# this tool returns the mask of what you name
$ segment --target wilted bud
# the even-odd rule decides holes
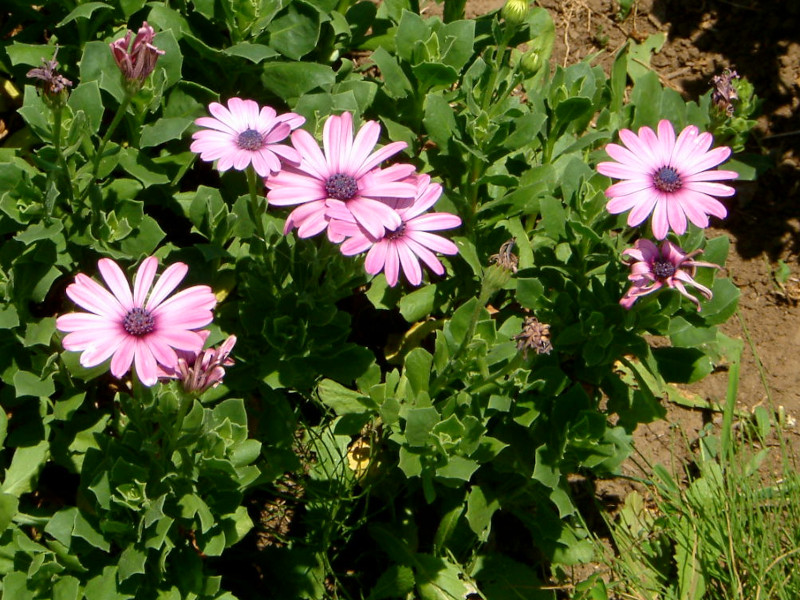
[[[523,74],[527,77],[531,77],[537,73],[538,73],[542,66],[542,58],[540,53],[537,49],[533,48],[525,52],[525,53],[520,60],[519,66]]]
[[[733,79],[739,79],[738,72],[726,68],[721,75],[717,75],[712,78],[710,82],[713,88],[711,99],[713,104],[719,112],[723,112],[728,116],[733,116],[735,108],[733,104],[733,100],[738,100],[739,96],[733,84]]]
[[[68,93],[67,88],[72,86],[72,82],[57,72],[58,66],[56,59],[58,48],[56,48],[52,59],[49,60],[42,58],[43,66],[39,68],[35,68],[28,71],[27,76],[29,78],[38,80],[38,84],[43,93],[43,97],[47,103],[53,107],[63,107],[66,103]]]
[[[113,57],[121,72],[125,81],[133,91],[137,91],[141,87],[145,80],[154,70],[158,56],[163,55],[165,52],[155,47],[152,43],[155,34],[154,29],[145,21],[133,40],[131,45],[132,32],[128,31],[124,37],[109,44]]]
[[[518,269],[519,258],[512,252],[517,238],[512,238],[503,244],[501,246],[498,253],[490,256],[489,261],[494,264],[512,273],[516,273]]]
[[[516,27],[522,24],[525,20],[529,12],[529,4],[528,0],[507,0],[501,11],[501,15],[507,24],[513,27]]]
[[[517,343],[517,349],[523,352],[523,356],[527,359],[527,350],[532,349],[538,354],[549,354],[552,350],[552,345],[550,339],[550,327],[548,324],[540,323],[536,317],[526,317],[523,326],[522,332],[513,338]]]

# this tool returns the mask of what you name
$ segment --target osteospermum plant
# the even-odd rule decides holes
[[[458,2],[446,3],[446,22],[421,16],[411,2],[330,10],[320,3],[280,6],[265,14],[211,9],[209,3],[84,3],[69,13],[57,2],[46,11],[11,11],[7,30],[24,32],[26,42],[3,38],[9,84],[17,89],[27,148],[2,147],[0,290],[0,404],[0,538],[3,596],[18,598],[190,598],[467,597],[527,593],[553,599],[541,575],[591,554],[568,477],[613,475],[629,452],[636,425],[660,417],[671,383],[690,380],[712,369],[727,339],[715,329],[735,310],[737,291],[724,274],[727,238],[706,239],[706,226],[733,210],[731,152],[708,132],[728,111],[712,107],[711,94],[686,102],[640,67],[641,55],[626,47],[616,56],[611,78],[587,62],[549,69],[555,27],[546,10],[514,0],[504,12],[466,20]],[[511,554],[522,531],[537,552]],[[670,342],[650,348],[652,334]]]

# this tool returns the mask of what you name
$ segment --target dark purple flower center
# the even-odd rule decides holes
[[[653,183],[658,190],[669,193],[676,191],[682,187],[682,182],[677,170],[671,167],[662,167],[653,175]]]
[[[666,279],[670,277],[675,274],[676,269],[674,264],[668,260],[658,260],[653,263],[652,268],[652,272],[658,279],[662,280]]]
[[[402,237],[405,235],[406,227],[406,223],[401,223],[396,229],[392,230],[386,230],[385,235],[384,233],[384,238],[390,240],[394,240]]]
[[[256,151],[262,148],[264,144],[264,138],[257,130],[251,129],[247,129],[239,134],[237,141],[237,145],[242,149],[250,151]]]
[[[136,307],[129,310],[125,316],[123,322],[123,327],[128,334],[139,337],[147,334],[153,331],[155,327],[155,319],[150,312],[143,308]]]
[[[343,201],[351,200],[358,192],[358,187],[356,179],[349,175],[338,173],[329,177],[325,183],[325,189],[328,197]]]

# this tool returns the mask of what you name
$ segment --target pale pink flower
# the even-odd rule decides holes
[[[206,337],[196,330],[210,324],[216,300],[210,287],[203,285],[192,286],[168,298],[187,274],[188,268],[183,262],[170,265],[153,285],[158,263],[156,257],[149,257],[142,262],[136,274],[132,291],[122,270],[114,261],[103,257],[97,264],[107,289],[82,273],[66,289],[67,296],[88,312],[76,312],[57,317],[56,328],[69,333],[62,339],[65,350],[82,352],[79,363],[85,367],[93,367],[111,358],[110,370],[115,377],[123,377],[133,364],[138,377],[143,384],[150,386],[156,383],[160,366],[164,369],[174,369],[178,362],[177,349],[197,353],[202,349]]]
[[[394,142],[373,151],[380,135],[380,125],[374,121],[367,121],[354,137],[352,117],[349,112],[338,116],[330,116],[325,123],[323,131],[324,154],[314,138],[303,129],[292,132],[292,143],[302,157],[299,165],[286,168],[265,180],[269,190],[267,197],[270,204],[277,206],[303,205],[289,215],[285,232],[296,226],[300,237],[310,237],[323,231],[327,225],[326,211],[322,209],[328,199],[343,202],[356,221],[374,237],[380,237],[386,229],[395,229],[401,225],[399,214],[384,200],[391,199],[409,199],[415,196],[415,185],[407,179],[414,171],[413,165],[397,164],[385,169],[378,168],[379,164],[407,147],[406,142]]]
[[[374,275],[383,271],[390,287],[397,284],[401,268],[408,282],[417,286],[423,281],[420,260],[438,275],[444,274],[444,267],[434,252],[450,255],[457,254],[458,248],[452,241],[429,232],[454,228],[462,223],[458,216],[448,213],[424,213],[441,197],[442,189],[438,183],[431,183],[429,175],[419,175],[416,179],[417,194],[411,205],[399,199],[393,202],[401,219],[400,225],[387,230],[383,236],[375,238],[353,218],[342,202],[329,201],[330,230],[337,236],[347,239],[341,245],[341,252],[349,257],[366,251],[365,268],[367,272]]]
[[[195,120],[196,125],[207,128],[193,133],[190,149],[200,154],[201,159],[207,161],[217,161],[217,169],[223,172],[231,169],[244,170],[251,164],[259,176],[266,177],[271,173],[280,171],[282,167],[281,158],[292,163],[300,162],[300,155],[294,148],[279,143],[287,138],[291,132],[305,122],[305,118],[294,113],[277,114],[273,108],[266,106],[262,108],[253,100],[236,98],[230,98],[226,107],[213,101],[209,106],[209,111],[214,117],[201,117]]]
[[[602,162],[596,167],[600,173],[623,181],[610,186],[605,193],[611,199],[605,206],[610,213],[617,214],[630,210],[627,223],[630,227],[640,225],[652,212],[652,231],[657,239],[664,239],[670,228],[680,236],[687,230],[687,220],[704,229],[709,223],[708,214],[722,219],[728,214],[725,206],[712,196],[732,196],[736,190],[717,181],[737,178],[737,172],[722,170],[709,170],[726,160],[732,151],[724,146],[709,150],[713,141],[712,134],[705,132],[701,134],[696,126],[687,126],[677,138],[670,122],[662,119],[658,126],[658,134],[648,127],[639,128],[638,136],[628,129],[620,130],[620,137],[625,147],[615,144],[608,144],[605,150],[616,162]]]
[[[230,354],[237,341],[236,336],[231,335],[217,348],[207,348],[198,352],[193,352],[182,350],[177,351],[178,358],[176,366],[172,369],[164,369],[159,371],[159,377],[171,379],[179,379],[182,383],[184,390],[189,393],[200,394],[211,388],[216,387],[220,384],[225,374],[225,367],[233,366],[234,362]],[[206,330],[198,332],[203,335],[204,343],[210,333]]]
[[[159,56],[166,53],[155,47],[152,42],[156,31],[145,21],[138,31],[131,46],[132,31],[127,31],[125,36],[109,44],[114,59],[120,70],[127,81],[141,85],[154,69]]]
[[[640,296],[652,293],[664,287],[673,288],[694,303],[699,311],[700,304],[697,298],[686,290],[686,285],[693,286],[707,299],[712,299],[712,292],[706,287],[698,283],[693,279],[697,267],[721,268],[711,263],[691,260],[703,250],[686,253],[679,247],[669,241],[664,241],[659,249],[654,243],[646,239],[638,239],[632,248],[627,249],[621,254],[630,260],[625,261],[631,266],[631,273],[628,278],[633,284],[626,292],[619,303],[628,310]]]

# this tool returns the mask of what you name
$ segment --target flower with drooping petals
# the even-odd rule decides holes
[[[448,213],[425,213],[442,195],[442,187],[436,183],[432,183],[428,175],[418,175],[416,179],[417,196],[409,206],[400,200],[395,201],[396,210],[401,219],[400,225],[387,230],[381,238],[375,238],[355,221],[342,202],[329,202],[330,229],[339,236],[348,238],[341,245],[341,252],[349,257],[366,251],[365,270],[373,276],[383,270],[389,286],[396,286],[401,269],[411,285],[420,285],[422,278],[420,260],[438,275],[444,274],[444,267],[434,252],[450,255],[457,254],[458,248],[452,241],[429,232],[454,228],[462,223],[458,216]]]
[[[719,265],[694,260],[692,258],[703,251],[699,249],[686,254],[681,248],[669,241],[664,241],[659,249],[654,243],[646,239],[640,239],[635,242],[634,247],[623,251],[622,256],[631,259],[627,261],[631,268],[631,273],[628,278],[633,284],[626,292],[620,301],[622,306],[629,310],[639,297],[652,293],[663,287],[673,288],[694,303],[699,311],[700,304],[697,298],[686,290],[686,285],[693,286],[707,299],[712,299],[712,292],[706,287],[696,282],[693,278],[697,267],[720,268]]]
[[[380,125],[374,121],[365,122],[354,138],[352,116],[346,112],[339,116],[331,115],[324,124],[323,134],[324,154],[312,135],[302,129],[292,132],[292,144],[302,157],[299,165],[286,168],[265,180],[268,190],[267,198],[270,204],[278,206],[302,205],[288,216],[285,232],[297,225],[299,237],[310,237],[324,231],[328,224],[326,202],[332,200],[342,202],[358,224],[376,238],[381,237],[386,229],[392,230],[400,226],[402,220],[386,199],[412,199],[416,192],[414,182],[407,180],[414,171],[413,165],[397,164],[384,169],[378,168],[379,164],[407,147],[406,142],[393,142],[377,150],[373,150],[380,135]]]
[[[236,98],[230,98],[226,107],[213,101],[209,106],[209,111],[214,117],[201,117],[195,120],[195,125],[207,128],[193,133],[190,149],[199,154],[201,159],[207,161],[217,161],[217,169],[223,172],[230,169],[245,170],[251,163],[258,176],[265,177],[282,169],[281,158],[292,163],[300,162],[300,155],[294,148],[279,143],[287,138],[291,132],[305,122],[305,118],[294,113],[277,114],[273,108],[266,106],[262,108],[253,100]]]
[[[145,80],[154,70],[158,57],[166,53],[153,45],[153,41],[155,33],[154,29],[145,21],[138,31],[131,46],[132,31],[127,31],[125,36],[109,44],[114,59],[124,78],[135,90],[141,87]]]
[[[711,169],[726,160],[732,151],[724,146],[709,150],[714,139],[710,133],[700,133],[696,126],[687,126],[677,138],[670,122],[662,119],[658,126],[658,134],[648,127],[639,128],[638,136],[628,129],[620,130],[620,138],[624,145],[608,144],[605,150],[616,162],[601,162],[596,168],[601,174],[624,180],[612,185],[605,191],[610,200],[605,207],[611,214],[618,214],[630,210],[627,225],[636,227],[652,213],[652,231],[658,240],[664,239],[670,228],[679,236],[686,232],[688,220],[702,229],[709,225],[708,215],[723,218],[727,215],[726,207],[713,196],[727,197],[734,194],[734,189],[717,181],[737,178],[738,174],[733,171]]]
[[[52,59],[48,60],[42,57],[42,67],[35,68],[28,71],[26,77],[37,80],[43,92],[45,99],[52,101],[61,106],[66,102],[66,90],[73,85],[71,81],[67,79],[57,71],[59,64],[56,59],[58,51],[58,47],[56,47]]]
[[[133,364],[138,377],[144,385],[150,386],[156,383],[160,367],[167,370],[175,368],[178,363],[177,349],[197,353],[201,351],[206,337],[197,330],[211,322],[216,299],[210,287],[205,285],[193,286],[170,296],[188,272],[188,267],[182,263],[171,264],[153,285],[158,263],[156,257],[148,257],[141,264],[136,274],[132,291],[122,270],[113,260],[102,258],[98,263],[100,274],[108,287],[103,286],[84,274],[78,274],[74,282],[67,287],[66,294],[75,303],[90,312],[75,312],[59,316],[56,322],[57,329],[67,333],[63,340],[65,350],[82,352],[79,363],[85,367],[93,367],[111,358],[110,371],[116,377],[123,377]]]
[[[199,395],[211,388],[216,387],[220,384],[225,374],[225,367],[233,366],[235,361],[229,356],[238,339],[232,334],[217,348],[207,348],[199,352],[191,352],[183,350],[177,350],[178,359],[177,364],[174,368],[159,373],[159,377],[180,380],[186,392]],[[209,334],[208,330],[199,332],[206,340]]]

